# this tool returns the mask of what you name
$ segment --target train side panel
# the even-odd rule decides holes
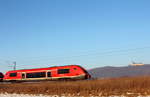
[[[52,80],[67,79],[87,79],[87,76],[89,76],[89,74],[83,70],[83,68],[77,65],[70,65],[66,66],[52,67],[46,68],[30,69],[22,70],[8,71],[5,75],[4,80],[7,81],[25,81],[40,80]]]

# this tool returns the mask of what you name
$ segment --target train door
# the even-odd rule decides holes
[[[26,74],[24,73],[22,73],[22,79],[25,79],[26,78]]]
[[[47,77],[52,77],[51,74],[51,72],[49,70],[47,73]]]

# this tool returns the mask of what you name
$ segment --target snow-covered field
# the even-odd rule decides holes
[[[36,95],[30,94],[18,94],[14,93],[12,94],[6,93],[2,93],[4,94],[0,94],[0,97],[85,97],[83,96],[65,96],[61,95],[63,96],[55,95],[46,95],[40,94]]]
[[[16,93],[12,94],[4,93],[5,94],[0,94],[0,97],[60,97],[58,95],[48,96],[40,94],[39,95],[35,95],[23,94],[14,94]]]
[[[1,94],[0,93],[0,97],[85,97],[83,96],[65,96],[53,95],[49,96],[51,95],[44,95],[40,94],[38,95],[24,94],[14,94],[16,93],[12,94],[5,93]],[[106,96],[109,97],[129,97],[127,96]],[[91,97],[107,97],[105,96],[88,96]],[[148,96],[136,96],[139,97],[150,97],[150,95]]]

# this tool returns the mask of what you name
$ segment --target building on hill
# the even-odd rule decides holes
[[[141,66],[146,65],[142,63],[138,63],[132,62],[133,63],[129,65],[134,66]]]

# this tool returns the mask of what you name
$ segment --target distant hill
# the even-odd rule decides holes
[[[119,67],[106,66],[106,67],[95,68],[88,71],[90,73],[93,78],[102,78],[117,77],[124,77],[137,76],[141,76],[150,75],[150,63],[149,65],[137,66],[133,66]]]

